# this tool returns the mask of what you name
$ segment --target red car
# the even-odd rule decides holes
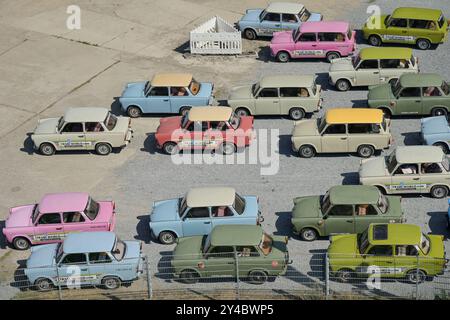
[[[155,135],[157,148],[162,150],[168,154],[174,154],[181,150],[204,149],[210,149],[217,150],[221,153],[227,155],[234,153],[239,148],[247,147],[255,137],[253,126],[253,116],[244,116],[240,117],[233,113],[232,108],[228,107],[195,107],[189,110],[189,112],[182,116],[162,118]]]

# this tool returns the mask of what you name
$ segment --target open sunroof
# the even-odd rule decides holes
[[[376,240],[386,240],[388,237],[388,225],[386,224],[384,225],[378,225],[374,226],[373,231],[373,239]]]

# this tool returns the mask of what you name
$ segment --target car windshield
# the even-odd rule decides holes
[[[187,208],[187,204],[186,197],[182,198],[179,198],[179,207],[178,205],[179,213],[178,211],[180,218],[186,210]]]
[[[240,195],[236,193],[235,196],[235,200],[233,206],[235,210],[238,214],[242,214],[244,212],[245,208],[245,201]]]
[[[181,118],[181,128],[185,128],[188,122],[188,113],[185,113]]]
[[[321,133],[324,129],[326,125],[326,122],[325,117],[321,117],[323,118],[318,118],[317,123],[319,133]]]
[[[391,19],[391,15],[387,15],[384,21],[385,26],[386,26],[390,25]]]
[[[57,126],[58,132],[60,132],[64,124],[64,119],[65,118],[61,117],[58,122],[58,128]]]
[[[322,197],[321,202],[321,209],[322,213],[327,213],[331,205],[330,200],[329,193],[330,193],[329,191]]]
[[[62,242],[57,245],[55,260],[56,263],[59,263],[62,257],[63,253],[63,244]]]
[[[262,18],[266,15],[266,10],[264,10],[260,13],[259,18],[261,22]]]
[[[441,86],[441,88],[445,95],[449,95],[450,92],[448,83],[444,81],[443,82]]]
[[[386,213],[388,210],[389,206],[389,202],[387,198],[387,197],[382,194],[380,194],[380,196],[378,200],[377,204],[379,208],[382,213]]]
[[[390,156],[385,157],[385,160],[386,166],[389,172],[390,173],[392,174],[397,166],[397,161],[395,155],[395,151],[388,155]]]
[[[229,122],[232,128],[236,130],[237,129],[238,129],[240,124],[240,120],[241,120],[239,116],[234,113],[233,112],[230,118]]]
[[[384,131],[386,132],[387,128],[386,118],[383,116],[383,121],[382,119],[381,125]]]
[[[106,118],[104,123],[108,130],[110,131],[114,129],[117,123],[117,117],[110,112],[108,112],[108,114]]]
[[[311,13],[305,8],[303,8],[298,15],[301,21],[304,22],[308,20],[311,15]]]
[[[208,251],[210,247],[211,237],[211,232],[210,234],[206,236],[206,235],[203,237],[202,242],[202,252],[204,253],[208,252]]]
[[[121,261],[124,258],[126,250],[126,244],[121,240],[117,237],[116,236],[116,241],[112,251],[113,256],[114,256],[117,261]]]
[[[430,252],[430,241],[428,237],[426,235],[422,234],[421,233],[421,238],[419,248],[420,246],[421,251],[426,255]]]
[[[259,88],[260,88],[259,83],[256,83],[252,85],[252,92],[253,96],[256,96],[257,92],[258,94]]]
[[[96,216],[97,217],[99,210],[99,203],[95,201],[90,197],[89,197],[86,208],[85,207],[84,214],[91,220],[95,220]]]
[[[267,256],[272,251],[272,247],[273,239],[268,234],[264,233],[263,234],[259,247],[263,253],[263,254]]]
[[[149,95],[149,91],[151,87],[150,85],[150,81],[147,81],[144,87],[144,90],[143,91],[145,96],[148,96]]]
[[[194,95],[197,95],[200,91],[201,84],[194,79],[193,78],[189,86],[189,88],[190,92]]]
[[[37,218],[39,214],[39,208],[38,204],[35,204],[32,215],[32,220],[33,224],[35,223]]]
[[[366,251],[369,244],[368,237],[368,231],[366,230],[358,236],[358,242],[359,252],[362,254]]]
[[[443,159],[442,160],[442,164],[446,171],[450,171],[450,162],[448,157],[446,156],[448,155],[444,155]]]
[[[352,59],[354,69],[355,68],[357,67],[361,60],[360,56],[358,54],[356,57],[355,55]]]
[[[317,92],[317,87],[316,83],[313,83],[312,87],[311,88],[312,94],[315,96]]]
[[[392,94],[393,93],[395,97],[398,97],[400,93],[401,90],[403,89],[401,85],[399,80],[398,80],[391,85],[392,90]]]

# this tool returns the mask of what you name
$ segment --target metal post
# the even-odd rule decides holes
[[[57,282],[58,292],[59,300],[62,300],[63,299],[62,294],[61,286],[60,282],[59,269],[57,265],[56,267],[57,278]]]
[[[235,262],[236,280],[236,300],[240,300],[240,286],[239,273],[239,269],[238,256],[236,250],[234,254],[235,258]]]
[[[152,298],[153,293],[152,290],[151,275],[149,266],[148,257],[145,257],[144,260],[146,265],[147,279],[148,298],[149,299],[151,300]]]
[[[419,255],[416,256],[417,261],[416,266],[416,286],[415,299],[418,300],[419,300],[419,260]]]
[[[329,260],[328,253],[326,253],[325,256],[325,295],[327,300],[329,297],[330,292],[329,281]]]

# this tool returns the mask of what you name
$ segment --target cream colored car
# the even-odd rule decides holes
[[[301,157],[308,158],[312,157],[317,153],[351,153],[355,152],[360,156],[366,158],[370,157],[378,150],[389,148],[392,139],[389,127],[390,123],[389,119],[385,119],[381,110],[375,110],[359,108],[343,108],[328,110],[323,118],[315,119],[302,120],[295,123],[291,139],[293,151]]]

